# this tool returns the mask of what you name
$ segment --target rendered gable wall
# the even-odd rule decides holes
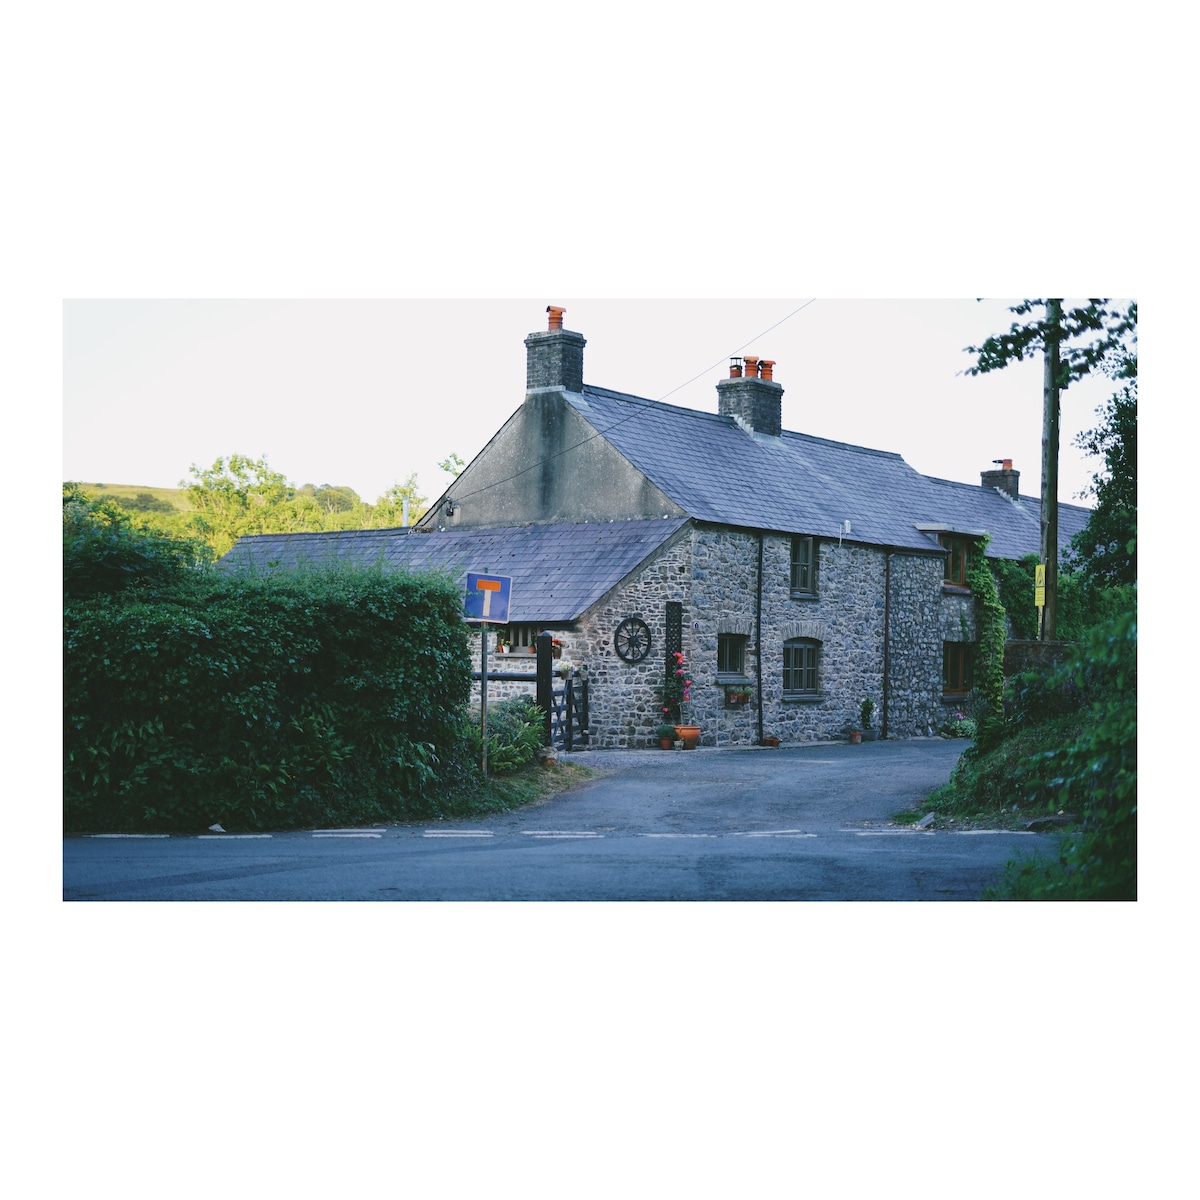
[[[686,515],[574,410],[558,387],[529,392],[525,402],[470,465],[457,478],[440,502],[419,521],[418,528],[479,528],[511,525],[656,519]],[[446,499],[454,503],[454,514],[446,513]]]

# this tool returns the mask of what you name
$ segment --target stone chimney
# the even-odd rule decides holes
[[[781,401],[784,389],[773,380],[774,360],[765,360],[748,355],[744,360],[738,356],[730,359],[730,377],[717,383],[719,415],[734,417],[757,433],[780,436],[782,431]]]
[[[549,316],[548,331],[530,334],[525,340],[527,351],[527,392],[538,389],[558,387],[573,392],[581,392],[583,387],[583,350],[587,340],[580,334],[564,329],[562,321],[564,309],[557,306],[547,306]]]
[[[981,485],[985,488],[993,488],[1003,493],[1011,500],[1015,502],[1019,499],[1019,484],[1020,472],[1013,469],[1011,459],[992,460],[998,469],[988,470],[981,472]]]

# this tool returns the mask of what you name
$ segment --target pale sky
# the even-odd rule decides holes
[[[453,451],[469,462],[524,399],[526,333],[546,328],[546,303],[566,306],[565,327],[585,334],[585,382],[715,412],[717,380],[728,376],[728,355],[748,352],[776,360],[786,429],[899,453],[922,473],[972,483],[998,458],[1012,458],[1025,494],[1038,495],[1041,469],[1042,365],[1040,357],[980,378],[962,374],[974,361],[962,348],[1010,327],[1009,301],[793,299],[751,300],[580,300],[553,295],[525,300],[69,300],[64,305],[64,480],[177,487],[193,463],[203,468],[232,453],[261,457],[293,483],[349,485],[368,503],[415,471],[421,490],[432,502],[450,481],[436,465]],[[1096,424],[1095,409],[1114,389],[1100,377],[1075,384],[1063,394],[1059,500],[1074,501],[1100,463],[1072,447],[1073,435]]]

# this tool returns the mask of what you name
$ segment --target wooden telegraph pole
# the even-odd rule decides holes
[[[1044,406],[1042,448],[1041,539],[1040,554],[1044,572],[1045,603],[1042,609],[1041,641],[1056,640],[1056,610],[1058,535],[1058,482],[1060,393],[1060,348],[1062,313],[1061,300],[1052,299],[1047,301],[1047,328],[1044,349]]]

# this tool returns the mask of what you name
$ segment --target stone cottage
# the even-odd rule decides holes
[[[488,670],[527,664],[531,684],[507,682],[500,689],[532,691],[532,640],[547,629],[562,643],[562,656],[589,680],[591,745],[634,748],[655,742],[666,661],[682,651],[693,686],[685,717],[701,727],[703,745],[751,745],[773,736],[785,744],[844,737],[866,698],[874,701],[877,727],[888,737],[927,736],[970,688],[977,615],[965,571],[984,534],[988,557],[1017,559],[1040,548],[1040,500],[1019,494],[1019,474],[1007,460],[982,473],[978,487],[920,475],[898,455],[782,430],[780,386],[771,360],[736,357],[717,387],[716,412],[698,412],[584,383],[584,336],[563,328],[563,309],[550,307],[549,329],[528,335],[525,401],[413,528],[245,537],[226,556],[227,565],[287,566],[333,559],[509,575],[513,580],[509,626],[488,632],[507,643]],[[1059,505],[1060,547],[1087,523],[1087,508]]]

